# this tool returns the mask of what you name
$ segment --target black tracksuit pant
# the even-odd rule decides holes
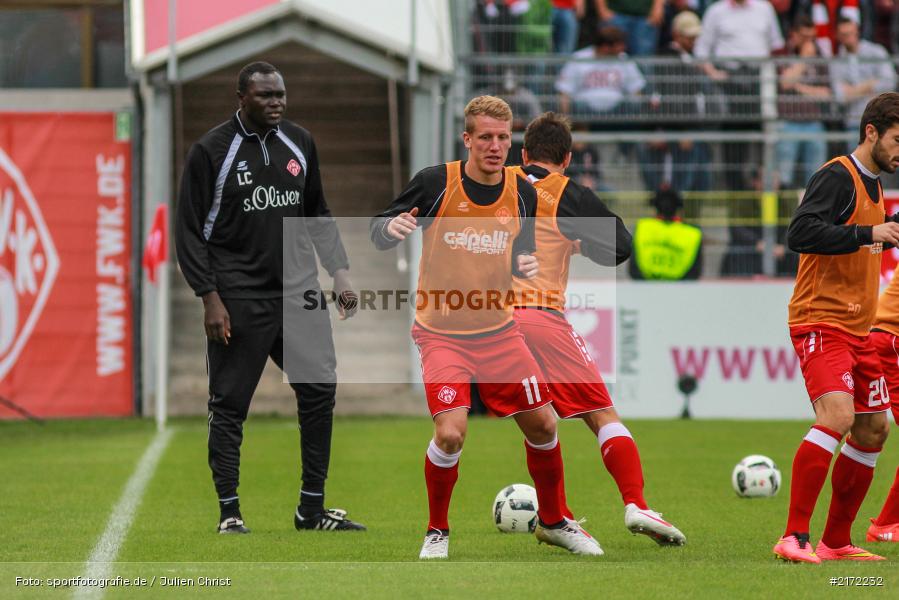
[[[227,299],[222,300],[230,315],[232,334],[228,345],[207,340],[207,359],[209,379],[208,458],[219,500],[236,497],[239,483],[240,448],[243,436],[243,424],[248,414],[250,402],[269,356],[286,373],[296,394],[300,429],[302,469],[302,492],[321,498],[328,471],[336,387],[336,364],[329,313],[325,310],[300,310],[300,299]],[[284,338],[284,325],[292,329],[287,344]]]

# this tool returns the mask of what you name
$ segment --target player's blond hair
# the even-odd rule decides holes
[[[473,98],[466,106],[464,112],[466,132],[470,133],[474,132],[475,116],[487,116],[499,120],[511,122],[513,118],[513,114],[511,109],[507,102],[495,96],[484,95]]]

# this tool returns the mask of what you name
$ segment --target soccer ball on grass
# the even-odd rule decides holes
[[[505,533],[531,533],[535,530],[538,519],[537,515],[538,505],[536,490],[529,485],[516,483],[503,488],[496,496],[493,506],[493,518],[498,530]]]
[[[771,497],[777,494],[781,484],[781,473],[772,459],[762,455],[751,455],[742,459],[734,468],[732,475],[732,485],[738,496],[750,498],[757,497]]]

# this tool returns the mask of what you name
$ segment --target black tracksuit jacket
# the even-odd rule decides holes
[[[317,288],[316,252],[329,274],[348,266],[348,258],[324,197],[315,142],[308,131],[286,120],[263,136],[248,132],[236,113],[231,119],[208,132],[189,151],[181,183],[175,228],[177,256],[186,280],[198,296],[217,290],[221,297],[238,299],[275,298]],[[284,217],[308,217],[291,222],[287,231],[282,228]],[[292,251],[283,255],[285,242]]]

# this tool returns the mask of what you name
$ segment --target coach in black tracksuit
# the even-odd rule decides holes
[[[186,280],[204,303],[209,381],[209,461],[221,509],[219,533],[246,533],[237,495],[243,422],[268,356],[286,373],[296,394],[301,431],[302,487],[294,521],[298,529],[344,530],[365,528],[345,518],[344,511],[324,509],[324,485],[328,470],[336,383],[336,364],[328,310],[309,310],[302,297],[310,291],[319,292],[315,254],[332,276],[342,319],[355,312],[354,294],[348,277],[348,258],[324,198],[315,144],[309,132],[282,118],[287,103],[282,75],[268,63],[251,63],[240,72],[238,83],[239,110],[231,119],[208,132],[189,151],[181,185],[176,224],[177,256]],[[306,217],[285,222],[283,217]]]

